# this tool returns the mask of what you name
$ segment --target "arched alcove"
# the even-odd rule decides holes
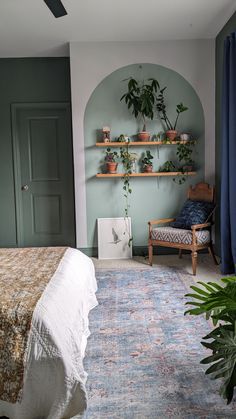
[[[108,75],[94,90],[87,104],[84,119],[85,163],[86,189],[87,215],[88,247],[97,246],[96,235],[96,219],[102,217],[118,217],[124,215],[124,209],[123,184],[121,179],[98,179],[94,175],[101,170],[101,164],[105,154],[105,149],[96,149],[95,144],[99,137],[102,126],[107,125],[111,127],[111,135],[113,139],[123,133],[131,136],[137,133],[141,126],[141,122],[136,120],[124,103],[119,101],[126,89],[127,83],[122,81],[132,76],[140,80],[155,77],[159,82],[161,87],[167,86],[166,99],[168,113],[172,119],[174,118],[176,105],[182,101],[188,107],[188,111],[181,115],[178,127],[179,131],[190,132],[197,140],[194,155],[197,171],[197,176],[188,179],[184,184],[180,186],[173,182],[172,178],[161,179],[157,178],[135,178],[131,180],[132,193],[130,197],[130,215],[132,219],[133,241],[134,246],[144,246],[147,242],[147,223],[149,219],[173,216],[178,212],[185,199],[186,191],[190,183],[194,183],[204,178],[204,120],[203,109],[199,98],[192,86],[178,73],[165,67],[154,64],[143,63],[125,66]],[[167,160],[175,160],[176,146],[165,145],[158,149],[154,146],[146,147],[138,147],[132,150],[140,155],[148,148],[154,156],[154,172]],[[148,123],[148,129],[153,135],[164,130],[159,118],[157,117]]]

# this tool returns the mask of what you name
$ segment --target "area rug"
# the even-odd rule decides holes
[[[121,270],[97,270],[98,290],[97,297],[100,305],[90,313],[90,325],[91,335],[88,340],[87,350],[84,363],[88,376],[87,386],[88,394],[88,408],[85,419],[117,418],[122,419],[186,418],[191,419],[236,418],[236,403],[227,406],[218,394],[219,383],[210,380],[204,373],[205,368],[198,362],[209,353],[200,344],[201,339],[210,329],[210,324],[202,317],[184,316],[185,306],[184,294],[190,290],[186,285],[186,274],[173,268],[160,268]],[[188,275],[190,286],[193,276]]]

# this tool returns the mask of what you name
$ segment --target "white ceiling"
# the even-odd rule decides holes
[[[57,19],[52,15],[43,0],[0,0],[0,57],[53,56],[59,56],[68,55],[68,41],[154,41],[161,40],[214,38],[236,9],[236,0],[104,0],[62,0],[69,15]]]

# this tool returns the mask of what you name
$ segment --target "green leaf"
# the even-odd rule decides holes
[[[193,294],[189,293],[190,294],[185,294],[185,297],[190,297],[194,298],[204,301],[208,300],[207,299],[207,297],[201,296],[197,294]]]
[[[200,288],[199,288],[195,286],[193,286],[189,287],[200,294],[207,296],[209,296],[209,293],[208,293]]]
[[[215,292],[215,290],[211,285],[210,287],[209,283],[205,283],[201,281],[198,281],[198,283],[205,287],[209,292]]]
[[[208,357],[207,357],[200,361],[201,364],[206,364],[211,363],[218,360],[222,358],[222,355],[220,354],[216,354],[212,355]]]

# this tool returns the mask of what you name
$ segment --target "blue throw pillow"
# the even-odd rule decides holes
[[[195,224],[201,224],[207,222],[213,211],[216,205],[213,203],[202,201],[197,201],[187,200],[184,205],[179,215],[174,222],[169,224],[173,227],[183,229],[191,229],[191,226]]]

